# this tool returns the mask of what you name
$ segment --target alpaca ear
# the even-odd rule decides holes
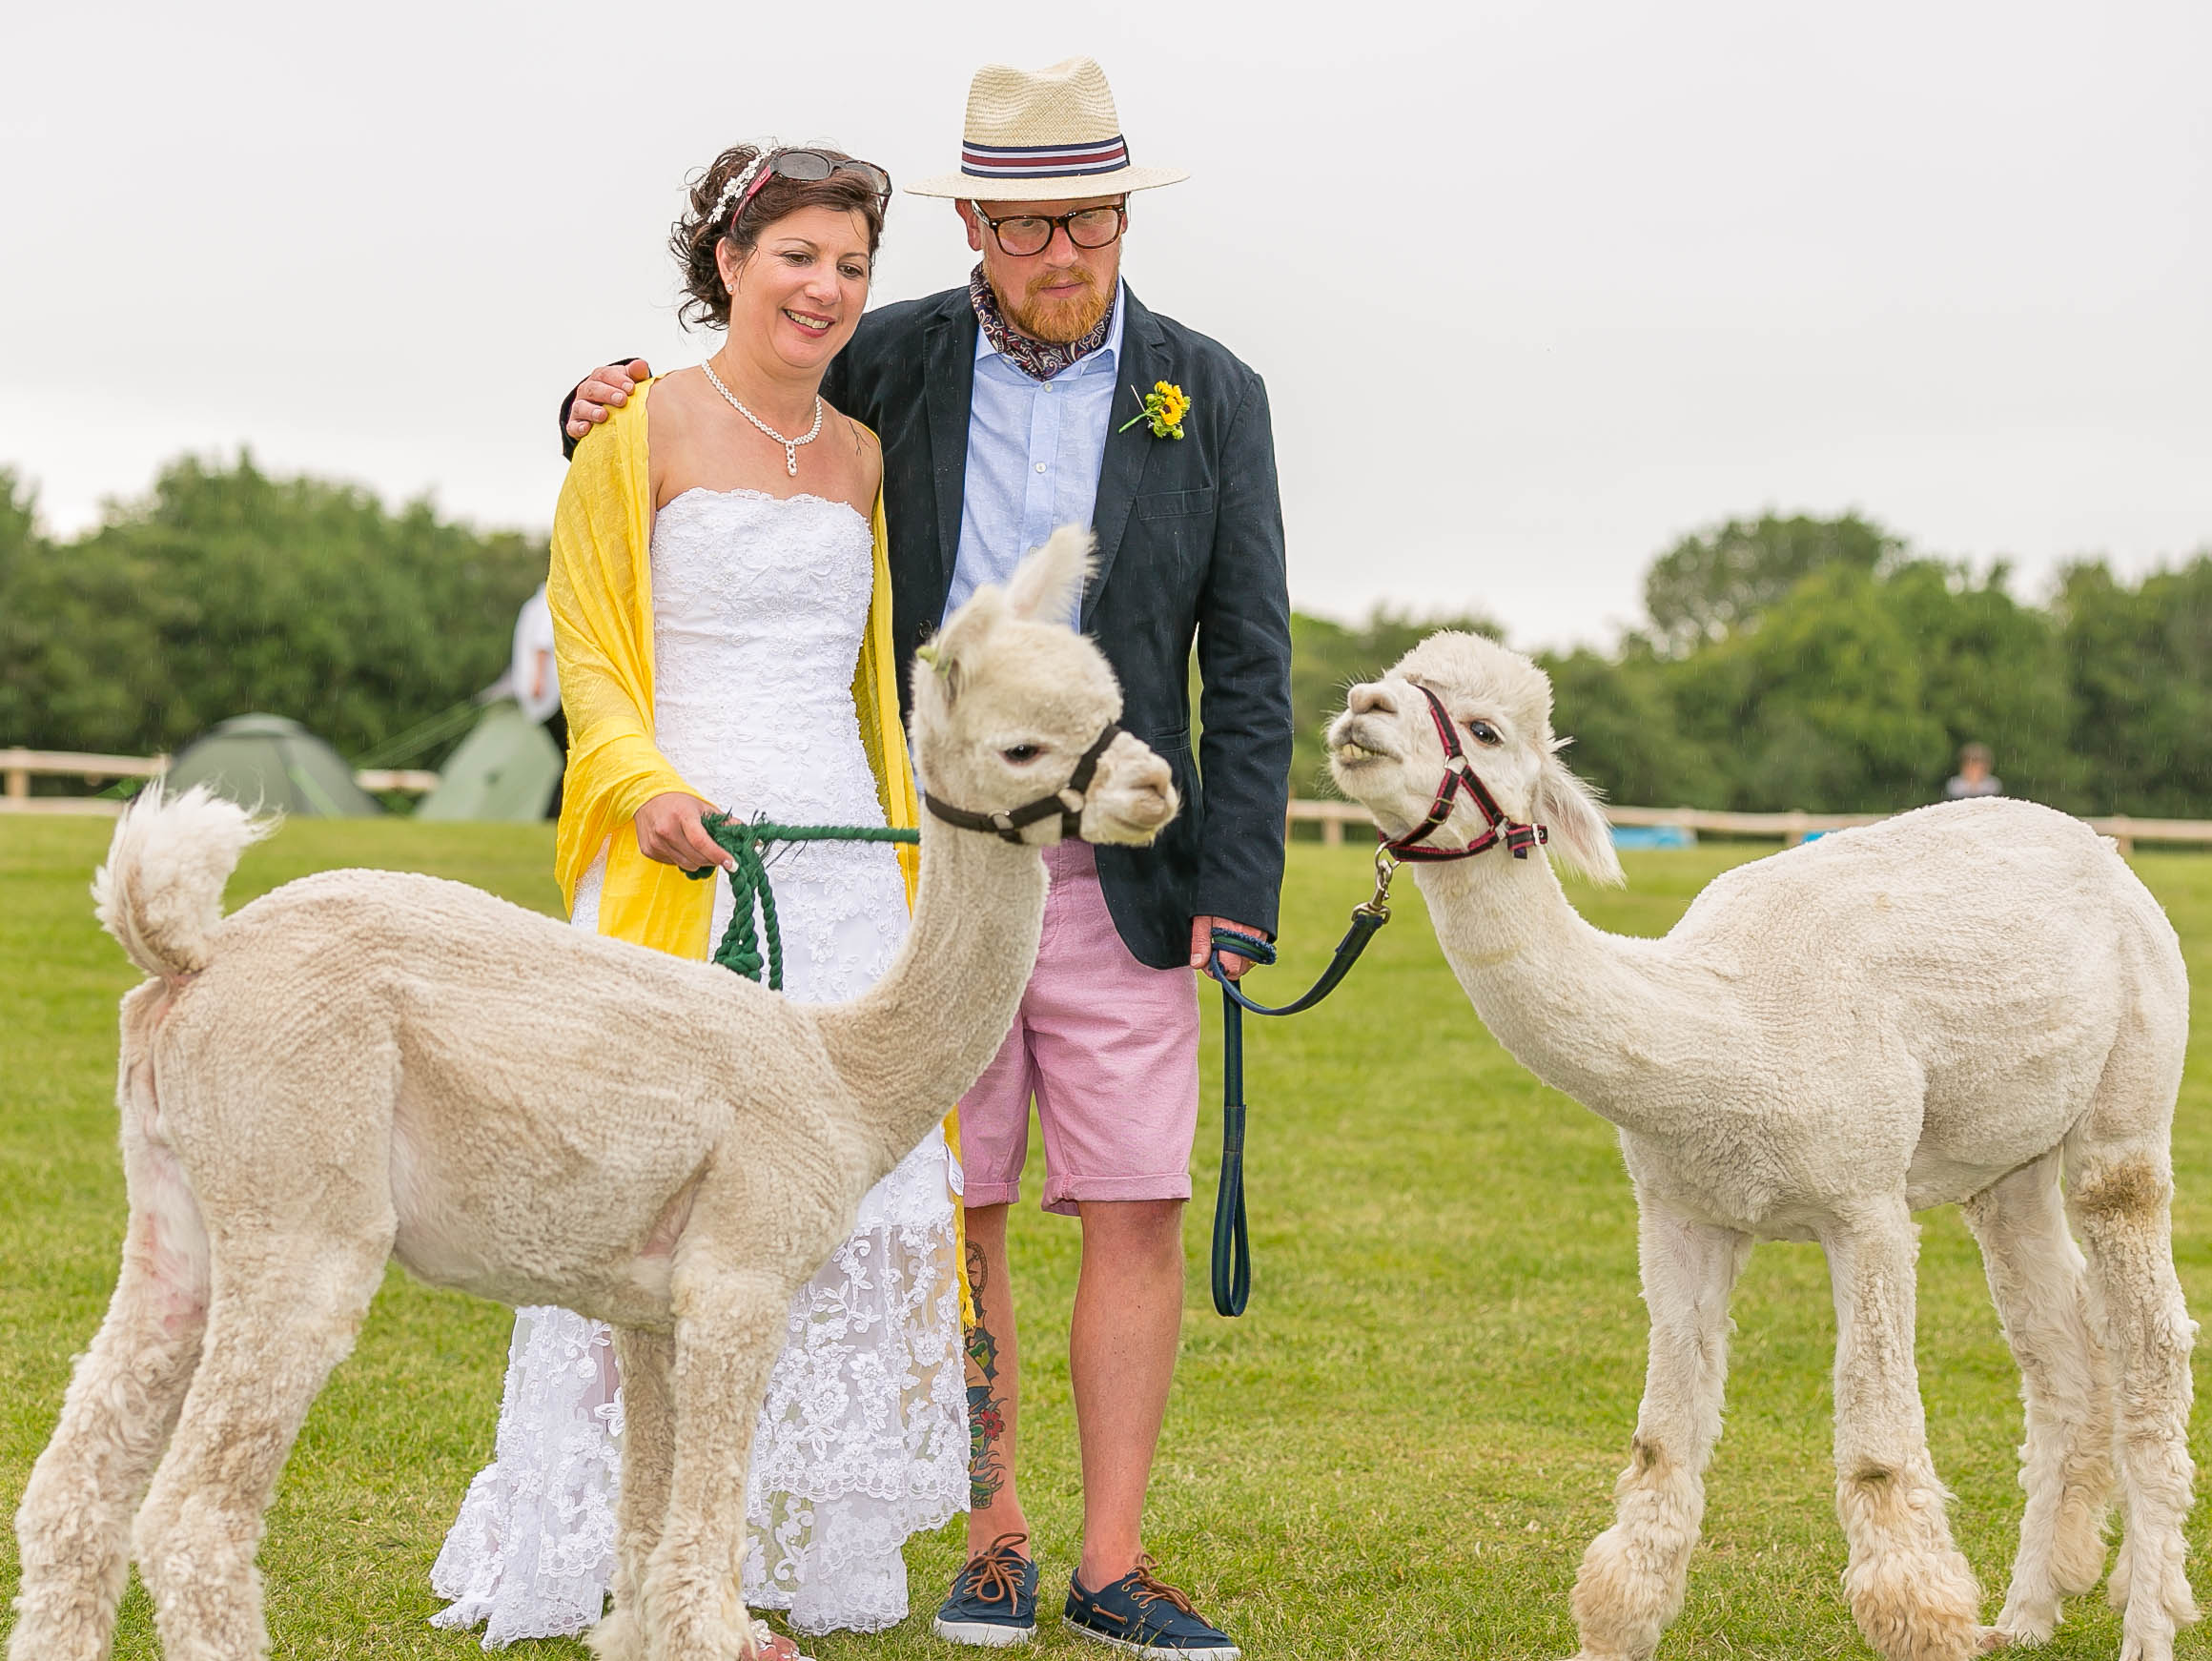
[[[1043,545],[1025,558],[1007,586],[1009,613],[1028,620],[1052,623],[1066,622],[1075,615],[1083,585],[1093,567],[1094,536],[1087,530],[1073,524],[1057,528]]]
[[[1534,808],[1536,821],[1548,829],[1547,853],[1554,862],[1604,886],[1624,886],[1625,875],[1595,790],[1573,774],[1559,758],[1558,751],[1572,740],[1560,738],[1548,745],[1536,786]]]
[[[912,675],[918,696],[924,682],[933,680],[948,709],[955,703],[971,675],[973,661],[986,636],[994,628],[1006,612],[1006,597],[994,587],[987,585],[960,606],[932,638],[915,648]]]

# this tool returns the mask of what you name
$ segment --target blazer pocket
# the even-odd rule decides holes
[[[1149,521],[1213,514],[1217,490],[1212,485],[1191,490],[1137,495],[1134,503],[1138,519]]]

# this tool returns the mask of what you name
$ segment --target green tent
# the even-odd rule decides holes
[[[195,785],[208,785],[218,794],[252,808],[308,817],[363,817],[382,813],[382,806],[356,784],[351,768],[334,748],[291,719],[268,714],[246,714],[223,722],[178,755],[165,775],[165,787],[172,794]]]
[[[488,706],[482,717],[440,769],[440,784],[420,802],[415,816],[420,819],[526,822],[543,820],[564,768],[564,755],[543,726],[531,721],[512,699],[502,697]]]

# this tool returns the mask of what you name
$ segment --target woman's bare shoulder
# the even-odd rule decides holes
[[[871,501],[880,491],[883,469],[881,447],[876,436],[870,428],[826,403],[825,407],[833,410],[842,428],[854,465],[859,473],[862,488],[858,494]]]
[[[650,423],[655,432],[676,433],[695,424],[702,394],[707,384],[698,367],[687,367],[659,377],[649,383],[654,394],[650,401]]]

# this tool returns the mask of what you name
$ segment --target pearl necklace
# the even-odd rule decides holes
[[[789,476],[795,477],[797,472],[797,447],[814,441],[822,429],[824,405],[818,393],[815,398],[812,426],[801,437],[789,438],[776,431],[746,406],[721,380],[707,361],[701,365],[713,388],[742,416],[762,433],[785,447],[787,454],[787,469]]]

